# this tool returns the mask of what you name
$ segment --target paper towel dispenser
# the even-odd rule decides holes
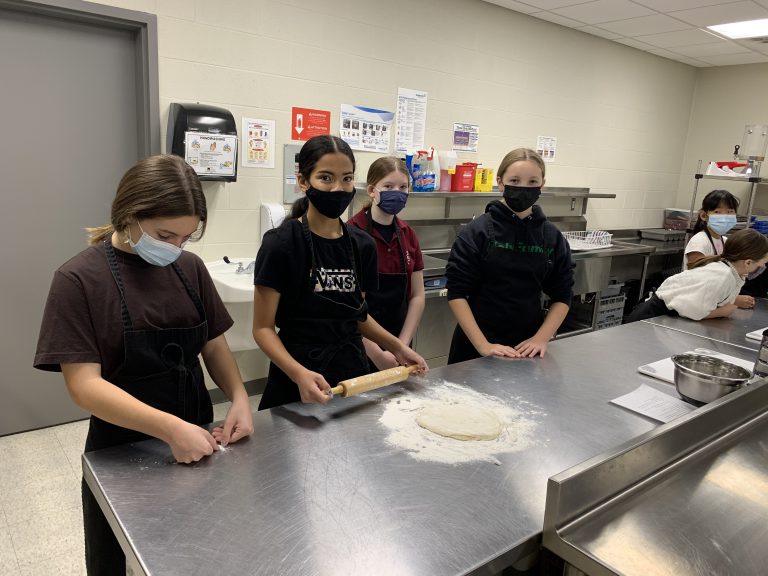
[[[265,233],[269,230],[278,227],[284,220],[286,216],[286,212],[285,208],[282,204],[274,203],[263,203],[260,208],[260,229],[262,240]]]
[[[167,149],[170,153],[183,157],[193,168],[201,180],[236,182],[237,175],[238,141],[236,124],[233,115],[226,109],[202,104],[172,103],[170,107],[167,135]]]

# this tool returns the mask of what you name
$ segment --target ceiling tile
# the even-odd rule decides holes
[[[541,10],[549,10],[584,3],[585,0],[525,0],[525,3],[535,7]]]
[[[683,56],[677,56],[671,59],[686,64],[697,67],[708,67],[712,65],[701,60],[696,59]]]
[[[673,47],[673,51],[682,55],[695,58],[716,55],[747,53],[751,53],[749,49],[734,43],[724,41],[719,43],[688,46]]]
[[[653,11],[628,0],[595,0],[595,1],[553,10],[552,11],[568,18],[572,18],[590,24],[594,24],[631,18],[649,15],[654,15]]]
[[[621,38],[614,41],[640,50],[647,50],[653,47],[643,42],[636,40],[632,38]]]
[[[729,4],[740,0],[633,0],[638,4],[648,7],[663,13],[667,13],[678,10],[684,10],[720,4]]]
[[[768,0],[752,0],[754,1],[758,4],[760,5],[768,8]]]
[[[611,40],[622,37],[621,35],[613,33],[603,29],[591,26],[583,26],[577,29],[584,32]]]
[[[567,27],[576,28],[584,26],[583,22],[578,21],[550,12],[537,12],[530,14],[531,16]]]
[[[768,43],[765,43],[751,39],[744,39],[733,41],[737,44],[741,46],[746,50],[749,50],[764,54],[768,54]]]
[[[634,36],[646,34],[656,34],[692,28],[691,26],[662,14],[656,14],[654,15],[602,23],[600,27],[615,33],[625,36]]]
[[[638,39],[649,44],[662,48],[667,48],[677,46],[711,43],[723,39],[713,34],[697,29],[690,29],[681,31],[671,32],[660,34],[644,35],[638,36]]]
[[[649,48],[648,51],[649,53],[653,54],[670,59],[675,59],[680,57],[682,55],[664,49],[658,48]]]
[[[668,13],[673,17],[697,26],[705,26],[758,19],[768,18],[768,8],[759,5],[751,1],[742,1],[732,3],[714,6],[704,7],[688,10],[677,11]]]
[[[761,63],[768,62],[768,55],[764,55],[755,53],[746,53],[742,54],[732,54],[722,55],[702,56],[699,59],[716,66],[727,65],[749,64],[754,63]]]
[[[538,9],[529,5],[518,2],[514,0],[485,0],[486,2],[495,4],[499,6],[507,8],[518,12],[525,13],[529,13],[537,11]]]

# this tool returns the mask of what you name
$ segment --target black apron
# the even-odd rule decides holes
[[[111,272],[120,294],[124,342],[124,361],[107,380],[150,406],[175,415],[184,420],[199,425],[209,424],[213,419],[212,403],[206,387],[198,356],[207,341],[208,332],[205,311],[198,294],[176,263],[171,264],[194,304],[200,318],[200,323],[190,328],[134,329],[124,298],[124,288],[111,240],[107,238],[104,245]],[[82,483],[84,526],[86,545],[86,564],[89,576],[125,573],[125,557],[95,498],[83,479]],[[92,415],[85,447],[86,452],[150,438],[145,434],[117,426]]]
[[[541,302],[542,284],[552,265],[547,254],[543,238],[545,228],[541,227],[541,240],[542,252],[526,253],[516,252],[496,246],[492,218],[489,214],[486,223],[488,240],[482,260],[481,275],[478,292],[470,296],[468,303],[478,325],[488,342],[513,347],[534,335],[542,325],[544,318]],[[458,324],[453,336],[449,353],[448,364],[481,357]],[[510,299],[514,299],[513,307],[506,304]],[[532,291],[532,283],[538,287]]]
[[[379,324],[396,337],[400,334],[406,318],[408,307],[408,276],[405,257],[405,250],[396,216],[394,221],[394,228],[399,251],[401,266],[399,273],[378,273],[378,290],[367,292],[366,299],[368,306],[368,312]],[[371,215],[369,210],[366,214],[367,220],[367,233],[373,237],[373,224]]]
[[[332,387],[341,380],[367,374],[369,370],[367,360],[357,322],[365,319],[367,315],[367,305],[360,290],[356,248],[345,224],[341,222],[348,260],[351,264],[355,279],[356,304],[352,306],[331,300],[315,289],[317,282],[317,260],[310,230],[305,217],[301,223],[306,248],[310,258],[310,268],[307,283],[301,288],[297,299],[291,302],[292,309],[289,319],[282,321],[278,335],[285,348],[294,359],[307,369],[321,374]],[[301,400],[299,388],[278,366],[271,361],[266,386],[259,405],[259,411]]]

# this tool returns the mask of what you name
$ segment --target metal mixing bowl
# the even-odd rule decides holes
[[[674,377],[675,384],[678,392],[683,399],[697,405],[702,405],[715,400],[740,388],[753,375],[750,371],[738,365],[709,356],[694,354],[679,354],[671,358],[675,366]]]

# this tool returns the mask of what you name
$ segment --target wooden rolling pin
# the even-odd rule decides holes
[[[418,368],[417,364],[406,367],[400,366],[342,381],[335,387],[331,388],[331,394],[347,397],[359,394],[388,385],[406,380],[410,374]]]

